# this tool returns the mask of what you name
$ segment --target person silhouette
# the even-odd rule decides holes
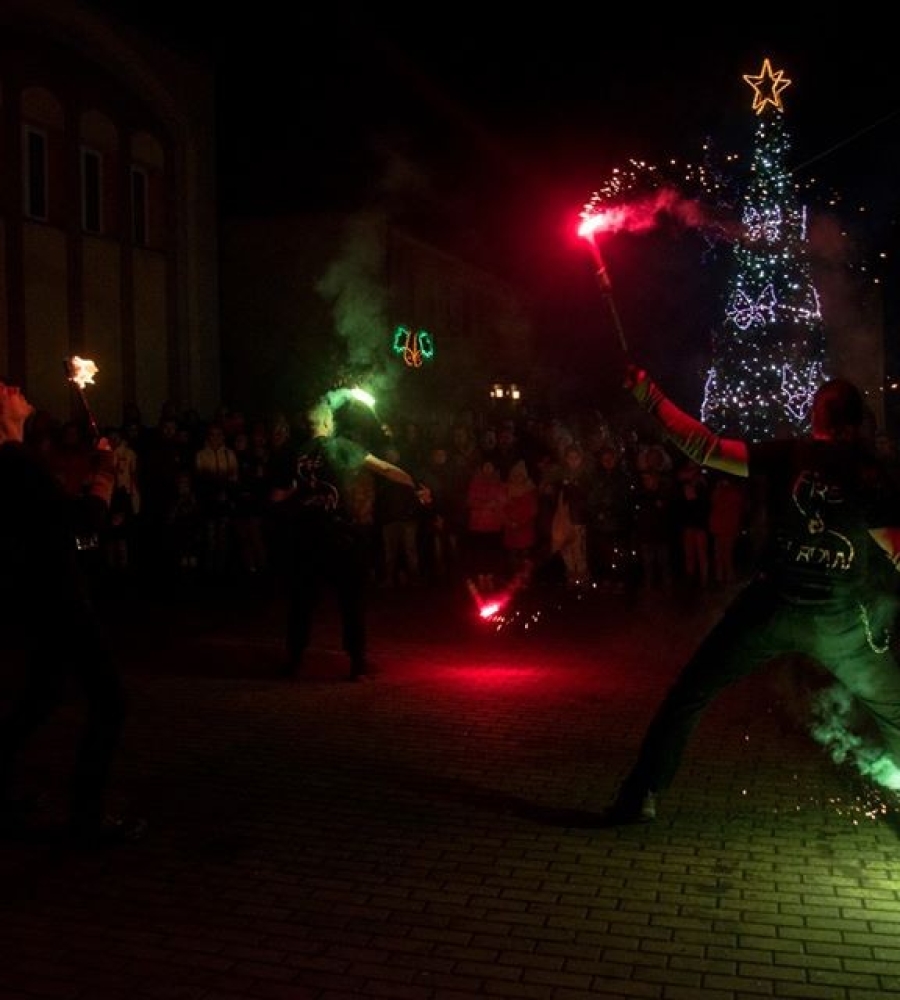
[[[114,480],[113,454],[106,439],[98,440],[91,456],[92,473],[81,494],[68,493],[49,467],[26,443],[26,425],[35,409],[18,387],[0,381],[0,604],[5,622],[1,641],[15,663],[22,663],[21,683],[0,723],[0,833],[14,835],[28,834],[31,822],[23,799],[17,799],[14,788],[20,756],[38,729],[61,703],[69,687],[74,686],[87,704],[74,764],[64,835],[80,846],[103,846],[140,840],[146,829],[146,820],[107,814],[105,799],[124,718],[123,686],[78,556],[78,530],[91,520],[99,533],[108,511]]]
[[[287,658],[281,673],[291,677],[299,671],[310,637],[313,615],[322,583],[330,584],[336,592],[341,622],[343,647],[350,660],[350,679],[360,681],[371,675],[366,646],[365,599],[369,573],[369,552],[364,531],[354,522],[348,501],[354,476],[362,469],[412,489],[423,504],[430,500],[429,491],[415,480],[409,472],[371,453],[358,441],[336,434],[334,412],[327,399],[318,400],[306,412],[310,433],[307,442],[298,449],[291,462],[279,462],[273,473],[272,507],[288,552],[284,560],[288,593]]]
[[[769,539],[756,571],[696,649],[668,691],[646,731],[636,759],[603,818],[606,824],[646,822],[656,818],[658,798],[672,784],[690,737],[705,709],[723,690],[779,655],[802,654],[823,667],[869,714],[881,738],[886,763],[884,787],[900,790],[900,667],[890,647],[898,601],[885,582],[884,567],[900,569],[900,503],[892,477],[864,441],[865,404],[859,389],[844,379],[832,379],[819,386],[811,405],[811,436],[751,442],[721,436],[674,405],[640,368],[628,367],[624,382],[641,406],[659,422],[671,442],[697,464],[739,477],[764,476],[766,487],[765,505]]]

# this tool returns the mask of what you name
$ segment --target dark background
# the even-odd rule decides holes
[[[840,15],[817,9],[814,18],[775,18],[772,9],[735,10],[727,23],[676,11],[660,17],[647,9],[597,8],[555,3],[499,14],[486,6],[294,5],[259,3],[210,12],[163,0],[154,4],[96,1],[97,7],[210,64],[217,78],[219,199],[222,217],[335,208],[351,210],[378,204],[434,233],[439,241],[509,277],[532,302],[548,352],[576,357],[602,343],[610,346],[609,367],[619,366],[614,331],[583,243],[574,236],[578,212],[614,168],[634,158],[654,163],[701,161],[707,143],[720,158],[733,153],[746,162],[753,140],[752,90],[741,77],[759,72],[765,56],[793,82],[781,95],[793,141],[791,166],[810,199],[811,210],[832,216],[832,230],[847,233],[854,262],[890,277],[895,239],[900,169],[900,99],[891,29],[878,11],[857,4]],[[631,351],[656,368],[676,356],[681,371],[702,370],[722,290],[724,256],[694,233],[669,230],[612,239],[605,249]]]

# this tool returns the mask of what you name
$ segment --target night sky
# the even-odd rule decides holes
[[[753,135],[752,91],[741,76],[758,72],[766,56],[794,82],[782,95],[794,141],[794,175],[820,195],[838,192],[837,225],[857,231],[871,255],[891,245],[900,199],[900,100],[892,31],[873,5],[845,7],[843,17],[822,10],[814,19],[776,20],[779,6],[737,11],[717,22],[697,14],[656,16],[644,5],[586,13],[583,4],[553,3],[500,14],[482,6],[332,5],[257,3],[202,17],[185,13],[185,3],[110,3],[105,6],[171,45],[209,60],[217,76],[220,207],[223,216],[386,205],[401,219],[427,220],[473,259],[481,257],[532,295],[544,327],[579,351],[591,338],[610,335],[608,315],[597,297],[588,255],[573,236],[579,210],[615,168],[636,157],[654,163],[700,161],[705,141],[721,153],[749,154]],[[715,270],[697,235],[669,232],[622,240],[608,248],[619,307],[637,351],[658,364],[668,351],[701,358],[707,325],[715,319]]]

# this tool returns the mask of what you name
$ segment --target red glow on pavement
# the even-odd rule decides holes
[[[627,658],[588,655],[581,651],[548,657],[545,650],[528,643],[517,643],[508,649],[460,652],[459,656],[429,665],[429,677],[455,691],[504,692],[547,700],[576,691],[589,697],[598,696],[606,697],[617,694],[627,698],[635,689],[635,678],[626,668]]]
[[[458,691],[474,690],[499,692],[505,690],[522,693],[526,691],[545,692],[559,690],[561,685],[560,670],[568,680],[570,673],[565,664],[553,661],[548,665],[546,659],[517,644],[503,649],[490,648],[462,651],[456,657],[447,659],[430,667],[430,676]]]

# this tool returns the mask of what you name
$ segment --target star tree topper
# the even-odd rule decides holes
[[[745,74],[742,79],[754,89],[754,95],[752,107],[757,114],[762,114],[768,104],[779,111],[784,111],[781,100],[781,92],[793,82],[785,77],[783,70],[773,71],[770,60],[765,58],[759,75]]]

